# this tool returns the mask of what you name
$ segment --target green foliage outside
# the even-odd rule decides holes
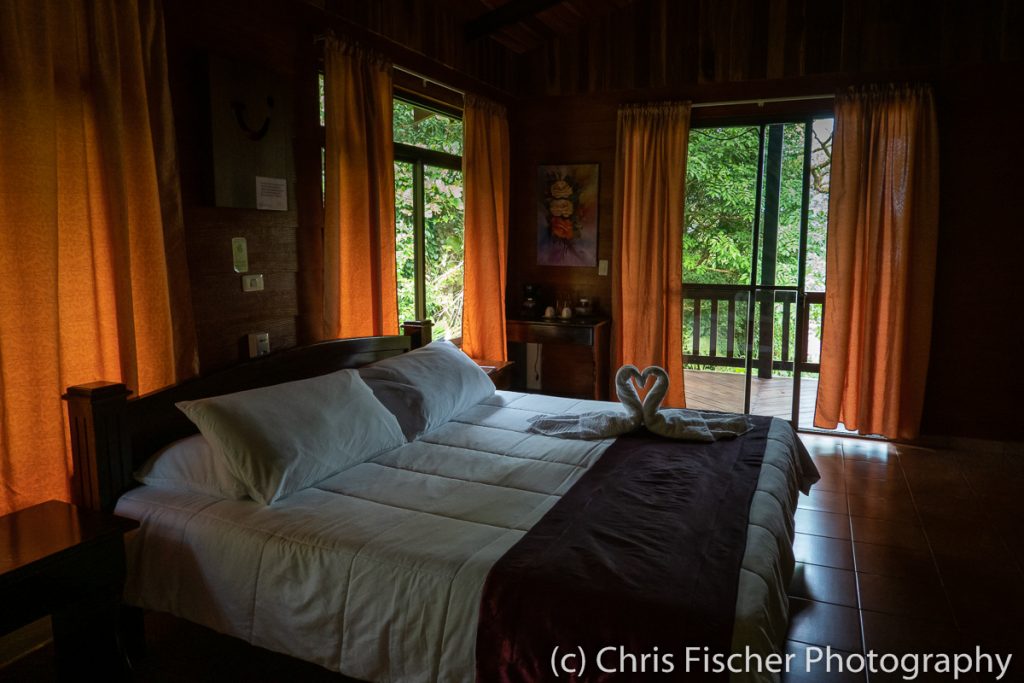
[[[694,285],[750,285],[753,277],[761,281],[760,260],[757,273],[751,274],[754,213],[765,209],[756,203],[759,127],[741,127],[694,129],[690,132],[687,171],[683,265],[684,293]],[[775,286],[798,286],[799,251],[805,123],[784,124]],[[811,184],[808,211],[808,234],[806,258],[806,291],[825,291],[825,256],[832,131],[832,119],[822,119],[811,125]],[[735,355],[743,358],[747,332],[747,293],[736,293]],[[702,355],[710,352],[711,302],[703,302],[699,345]],[[820,338],[821,308],[812,306],[809,324],[809,360],[817,355],[816,341]],[[692,354],[693,300],[684,302],[684,354]],[[776,301],[773,352],[776,361],[781,359],[783,306]],[[719,307],[718,355],[725,356],[727,309],[724,300]],[[795,307],[791,307],[789,360],[793,359],[795,344]],[[754,339],[755,355],[758,341]]]
[[[406,162],[395,162],[395,174],[396,196],[395,200],[396,220],[396,263],[399,325],[403,322],[417,319],[415,300],[415,253],[413,183],[413,164]]]
[[[393,130],[394,142],[440,151],[455,155],[461,156],[463,148],[463,125],[461,120],[419,107],[395,98],[393,110]]]
[[[683,261],[683,280],[687,283],[716,284],[748,284],[750,277],[752,220],[754,215],[759,132],[757,127],[694,129],[690,130],[687,166]]]
[[[461,171],[427,166],[424,170],[425,220],[425,264],[426,314],[435,324],[435,337],[449,339],[461,337],[463,308],[464,210]]]
[[[461,171],[425,165],[423,169],[423,187],[425,316],[434,321],[434,337],[450,339],[461,336],[463,294],[464,212]],[[396,221],[396,258],[397,266],[399,322],[416,319],[415,280],[415,227],[416,201],[414,190],[415,164],[400,161],[395,163]],[[417,107],[400,100],[394,100],[394,136],[396,142],[456,154],[462,152],[462,121]]]

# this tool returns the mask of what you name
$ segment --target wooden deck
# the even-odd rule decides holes
[[[745,376],[739,373],[686,370],[684,378],[687,408],[715,410],[730,412],[743,412]],[[790,419],[792,415],[793,379],[785,377],[762,379],[755,376],[751,378],[751,414],[772,416]],[[812,428],[817,389],[817,377],[801,378],[800,407],[800,428]]]

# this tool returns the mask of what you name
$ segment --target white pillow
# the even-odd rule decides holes
[[[494,384],[480,367],[455,345],[447,341],[434,341],[421,348],[380,361],[363,368],[359,371],[365,380],[387,380],[410,385],[422,393],[426,422],[424,432],[430,431],[495,393]]]
[[[249,495],[257,501],[268,505],[406,442],[396,418],[380,403],[355,370],[343,370],[331,374],[224,395],[176,404],[199,428],[215,450],[224,457],[233,474],[244,484]]]
[[[223,457],[213,451],[208,441],[199,433],[172,443],[151,456],[133,476],[140,483],[158,488],[199,493],[234,500],[248,498],[246,487],[232,474]]]
[[[426,431],[427,415],[423,393],[411,385],[405,383],[382,379],[364,378],[374,395],[396,418],[407,441],[413,441]]]

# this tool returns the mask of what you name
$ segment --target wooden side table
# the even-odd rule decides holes
[[[544,347],[541,356],[540,391],[547,394],[604,400],[608,398],[609,374],[610,321],[604,318],[574,318],[566,320],[556,318],[548,320],[507,320],[506,326],[510,357],[522,363],[523,372],[519,372],[515,389],[526,389],[526,344],[540,344]]]
[[[473,359],[486,373],[495,385],[495,389],[506,390],[510,388],[512,383],[511,368],[515,363],[512,361],[488,360],[484,359]]]
[[[0,636],[50,613],[52,620],[58,675],[62,680],[77,680],[99,676],[106,681],[125,678],[126,662],[118,643],[118,618],[125,575],[124,534],[138,526],[138,522],[113,515],[89,511],[63,502],[51,501],[0,517],[0,620]]]

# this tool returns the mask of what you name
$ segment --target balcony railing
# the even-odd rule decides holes
[[[683,353],[686,363],[718,367],[745,368],[747,364],[747,347],[753,348],[752,364],[762,378],[771,377],[773,372],[818,372],[817,343],[810,343],[809,334],[813,331],[816,342],[820,340],[820,322],[823,318],[824,292],[808,292],[801,297],[802,315],[796,316],[798,293],[796,288],[775,287],[771,288],[736,285],[715,285],[683,284],[684,319]],[[751,308],[755,311],[756,329],[750,328]],[[815,351],[809,359],[809,348]]]

